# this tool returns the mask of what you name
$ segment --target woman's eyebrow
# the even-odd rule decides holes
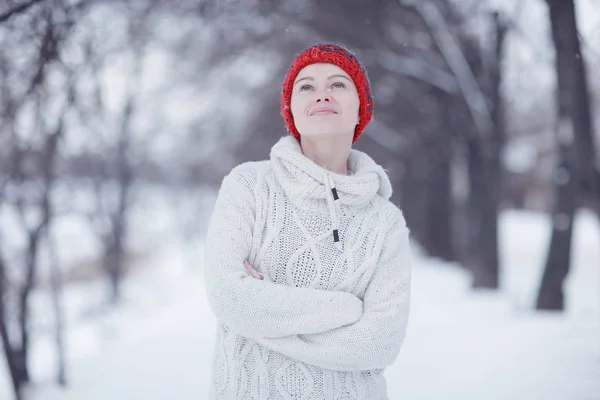
[[[295,85],[301,81],[304,80],[310,80],[314,81],[314,78],[309,76],[307,77],[303,77],[297,80],[294,84]]]
[[[344,75],[338,74],[334,75],[332,75],[328,77],[328,80],[338,77],[336,78],[343,78],[349,81],[351,81],[352,80],[348,77]]]
[[[330,80],[334,78],[343,78],[351,82],[352,82],[350,78],[344,75],[338,74],[334,75],[332,75],[327,78],[327,80]],[[294,84],[295,85],[297,84],[303,80],[310,80],[314,81],[314,78],[309,76],[305,77],[303,77],[297,80]]]

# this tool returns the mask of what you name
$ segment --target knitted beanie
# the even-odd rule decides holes
[[[281,107],[281,113],[285,121],[288,130],[296,139],[300,140],[300,134],[295,126],[291,109],[291,99],[294,82],[299,72],[304,68],[309,65],[317,63],[326,63],[336,65],[345,71],[352,79],[357,89],[360,103],[359,110],[359,121],[354,133],[353,143],[355,143],[372,118],[374,104],[368,79],[364,66],[359,62],[355,56],[346,49],[334,44],[318,44],[304,50],[295,58],[288,71],[283,85]]]

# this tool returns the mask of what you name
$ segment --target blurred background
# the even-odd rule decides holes
[[[0,400],[207,398],[215,322],[205,300],[202,275],[203,237],[221,179],[236,163],[267,158],[272,145],[286,133],[279,109],[281,83],[294,54],[319,41],[335,42],[350,48],[367,67],[375,99],[375,118],[357,145],[387,169],[394,185],[393,201],[403,209],[413,240],[413,300],[408,334],[398,360],[387,372],[390,399],[600,399],[600,0],[183,0],[164,2],[156,0],[0,0],[0,337]]]

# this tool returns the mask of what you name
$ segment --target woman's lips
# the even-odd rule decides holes
[[[310,114],[313,115],[322,115],[337,114],[334,109],[330,108],[317,108]]]

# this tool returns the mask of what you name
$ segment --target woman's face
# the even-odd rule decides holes
[[[321,137],[340,135],[353,137],[355,128],[359,121],[359,99],[357,89],[350,76],[343,69],[331,64],[319,63],[310,65],[301,70],[295,80],[291,97],[291,110],[295,125],[301,136]]]

